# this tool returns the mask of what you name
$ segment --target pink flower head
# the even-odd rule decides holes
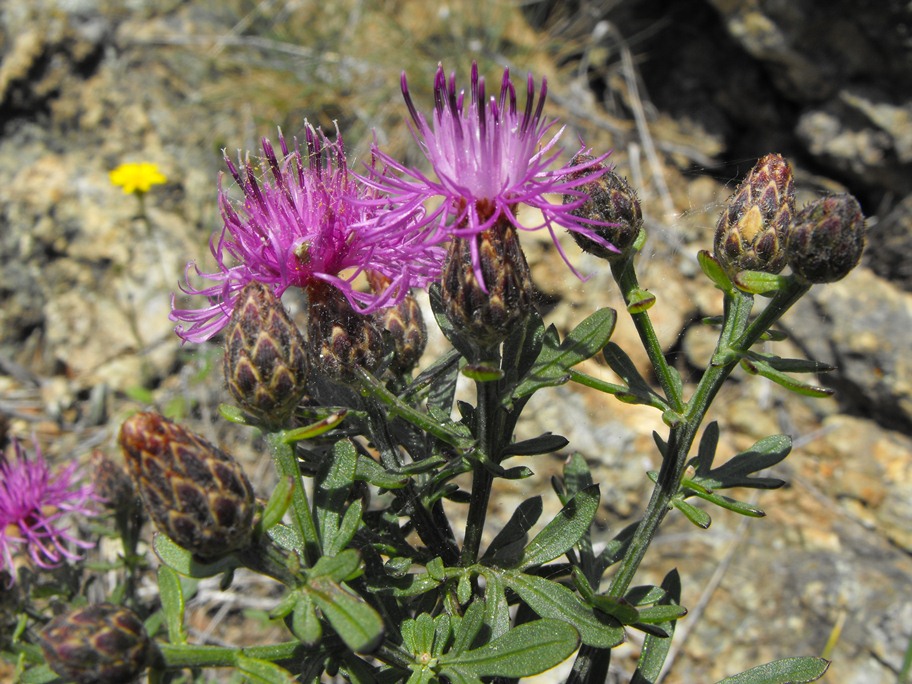
[[[504,218],[521,231],[547,228],[561,256],[570,265],[554,233],[555,224],[581,234],[608,248],[613,249],[589,227],[601,222],[573,216],[571,212],[584,204],[588,196],[580,188],[605,173],[604,155],[579,164],[550,169],[562,151],[555,148],[563,127],[546,141],[546,136],[556,122],[544,120],[542,116],[548,86],[543,78],[536,105],[535,86],[532,75],[528,75],[525,109],[518,109],[515,89],[507,68],[502,79],[499,97],[486,98],[485,79],[479,77],[477,63],[472,66],[470,101],[466,103],[464,91],[456,92],[455,74],[446,79],[442,65],[438,66],[434,86],[435,106],[429,121],[414,105],[403,72],[401,88],[415,126],[412,133],[435,171],[436,181],[375,149],[376,156],[399,176],[375,176],[370,181],[376,188],[388,193],[399,210],[410,212],[430,198],[443,199],[438,208],[424,217],[421,222],[426,227],[436,222],[438,234],[471,239],[472,260],[476,278],[483,283],[475,237]],[[542,223],[531,226],[523,225],[515,216],[519,203],[540,210]],[[568,195],[577,199],[564,204],[550,201],[548,194]]]
[[[81,548],[91,548],[93,544],[80,540],[62,522],[67,515],[96,516],[92,504],[100,500],[90,483],[79,484],[77,474],[78,464],[73,463],[55,472],[49,467],[36,443],[34,460],[29,458],[19,442],[14,439],[12,443],[16,458],[10,459],[4,454],[0,456],[0,569],[5,569],[13,576],[13,554],[26,553],[35,566],[46,569],[55,567],[66,560],[74,560],[81,557],[69,549],[69,545]]]
[[[341,136],[331,143],[320,130],[306,127],[306,150],[303,155],[296,142],[291,152],[280,132],[279,139],[282,157],[278,158],[269,140],[264,138],[262,166],[267,168],[272,176],[258,180],[253,163],[239,160],[237,167],[226,157],[227,167],[244,194],[243,204],[235,204],[220,184],[219,201],[224,225],[218,237],[214,234],[209,246],[219,270],[203,274],[192,262],[187,267],[214,284],[197,289],[188,282],[180,288],[185,294],[206,296],[210,306],[203,309],[176,309],[172,298],[171,319],[191,325],[177,325],[176,332],[184,341],[203,342],[226,326],[240,290],[253,279],[270,286],[278,297],[293,285],[305,289],[322,281],[339,289],[358,312],[366,314],[401,301],[412,287],[423,287],[439,274],[442,250],[426,241],[415,219],[423,215],[421,208],[399,218],[395,224],[376,220],[386,200],[349,173]],[[361,292],[353,287],[354,278],[367,269],[383,274],[390,282],[383,291]]]

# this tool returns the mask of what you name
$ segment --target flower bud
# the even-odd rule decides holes
[[[577,217],[605,224],[590,226],[596,235],[615,247],[617,251],[611,250],[580,233],[573,231],[569,232],[582,250],[609,261],[621,259],[629,252],[636,240],[643,225],[643,218],[640,204],[635,191],[626,180],[609,169],[596,179],[576,189],[589,195],[585,203],[570,213]],[[583,164],[594,159],[591,155],[579,154],[572,160],[573,164]],[[589,168],[567,176],[571,180],[579,176],[592,174],[593,169]],[[565,204],[579,200],[573,194],[565,194],[563,200]],[[606,164],[597,167],[605,168]]]
[[[728,201],[717,226],[714,244],[715,256],[730,275],[749,270],[778,274],[786,264],[785,244],[786,232],[795,212],[794,188],[791,169],[786,160],[780,155],[770,154],[760,159]]]
[[[252,488],[241,466],[231,457],[188,430],[154,413],[137,413],[124,422],[119,437],[129,468],[151,518],[159,530],[183,547],[202,559],[214,558],[247,545],[252,535],[256,504]]]
[[[49,667],[64,679],[79,684],[118,684],[132,681],[146,668],[151,654],[151,642],[139,617],[129,609],[108,603],[103,603],[80,608],[57,616],[40,631],[39,641]]]
[[[132,508],[137,494],[133,486],[130,476],[122,465],[114,461],[99,450],[95,450],[91,457],[91,462],[95,492],[102,498],[105,507],[113,511],[126,511]]]
[[[356,312],[342,293],[334,287],[324,283],[316,283],[308,286],[309,305],[307,330],[308,334],[308,348],[312,364],[331,379],[346,383],[354,381],[354,370],[357,365],[372,372],[378,367],[383,358],[385,345],[383,337],[372,316],[363,315]]]
[[[797,215],[788,233],[786,250],[789,266],[796,275],[809,283],[825,283],[837,281],[845,277],[859,262],[864,246],[865,220],[857,200],[848,193],[823,197],[805,206]]]
[[[415,367],[424,351],[427,343],[427,330],[419,303],[408,293],[398,304],[379,310],[373,315],[379,327],[387,331],[393,346],[393,358],[390,368],[396,375],[405,375]],[[373,291],[379,291],[389,287],[390,280],[376,271],[368,271],[367,277]]]
[[[281,425],[294,409],[306,390],[308,366],[303,337],[270,287],[252,280],[242,290],[238,298],[227,330],[224,360],[224,373],[229,391],[242,408],[268,426]]]
[[[481,233],[475,238],[453,238],[449,245],[442,273],[442,298],[446,315],[455,328],[483,347],[495,346],[507,337],[515,325],[527,317],[532,309],[532,285],[530,269],[520,245],[515,228],[505,220],[501,220],[488,230]],[[477,239],[479,274],[473,269],[471,240]]]

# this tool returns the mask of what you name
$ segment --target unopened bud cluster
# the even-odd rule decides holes
[[[49,667],[63,679],[80,684],[119,684],[132,681],[147,667],[152,650],[151,642],[139,617],[129,609],[108,603],[102,603],[81,608],[59,615],[44,627],[38,637]]]
[[[857,200],[848,194],[828,196],[815,201],[796,213],[792,172],[786,160],[779,155],[771,154],[760,159],[728,202],[717,226],[714,245],[716,257],[731,277],[741,271],[756,271],[777,274],[788,264],[794,275],[809,283],[833,282],[844,277],[858,264],[864,245],[864,218]]]
[[[253,490],[240,465],[231,457],[192,432],[154,413],[138,413],[124,422],[120,434],[120,442],[133,478],[151,518],[159,530],[178,544],[202,559],[214,558],[247,545],[252,535],[256,505]]]

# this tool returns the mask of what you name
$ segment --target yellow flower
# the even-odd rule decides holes
[[[110,182],[116,186],[122,187],[125,194],[143,194],[149,191],[152,185],[163,184],[167,181],[166,177],[160,172],[156,164],[147,162],[139,163],[123,163],[109,173]]]

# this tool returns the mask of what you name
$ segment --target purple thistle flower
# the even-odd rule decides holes
[[[0,570],[5,569],[14,577],[13,554],[26,553],[36,567],[47,569],[55,567],[66,560],[74,560],[81,557],[69,549],[69,545],[81,548],[91,548],[94,544],[78,539],[61,520],[68,515],[96,516],[97,512],[91,504],[101,501],[90,483],[79,484],[76,462],[54,472],[47,464],[36,441],[34,460],[29,458],[19,442],[13,438],[14,459],[10,459],[4,454],[0,456]]]
[[[206,296],[210,306],[199,309],[176,309],[172,298],[172,320],[190,324],[176,326],[176,332],[184,341],[203,342],[219,332],[228,322],[239,293],[247,283],[254,280],[267,284],[279,297],[290,287],[308,288],[324,281],[341,291],[354,309],[364,314],[399,303],[413,287],[422,287],[438,276],[443,251],[426,240],[416,220],[424,215],[422,209],[400,216],[396,224],[377,221],[386,200],[349,173],[341,135],[332,143],[320,130],[306,126],[306,151],[303,155],[296,142],[291,152],[280,132],[281,160],[264,137],[262,165],[270,170],[271,178],[257,179],[255,168],[248,159],[235,165],[226,157],[227,168],[245,194],[243,204],[236,206],[220,184],[219,201],[224,227],[209,242],[219,270],[204,274],[191,261],[186,270],[215,283],[197,289],[188,282],[180,288],[185,294]],[[368,269],[383,274],[390,282],[383,291],[361,292],[352,285],[357,276]]]
[[[464,91],[456,92],[455,73],[446,79],[442,65],[438,65],[434,86],[435,107],[429,121],[414,106],[403,71],[401,89],[415,126],[412,133],[433,167],[437,180],[433,180],[418,170],[404,166],[375,148],[375,154],[388,168],[397,172],[398,176],[373,174],[368,180],[377,190],[388,194],[399,211],[410,214],[432,197],[443,200],[436,209],[423,217],[421,224],[426,227],[437,226],[430,231],[440,241],[454,236],[469,239],[474,273],[479,283],[484,283],[478,257],[477,236],[504,218],[520,231],[547,228],[561,256],[578,277],[559,243],[553,228],[557,225],[585,236],[610,250],[614,249],[589,226],[603,225],[599,221],[573,216],[572,212],[587,202],[588,196],[580,187],[592,182],[607,170],[601,163],[608,155],[588,159],[582,163],[550,169],[562,151],[555,146],[564,128],[544,140],[557,121],[545,121],[542,116],[547,90],[546,82],[543,78],[536,106],[534,77],[528,76],[525,109],[518,109],[516,93],[507,68],[504,72],[499,97],[486,98],[484,78],[479,78],[477,64],[472,64],[470,101],[466,104]],[[517,219],[516,210],[520,203],[540,210],[543,220],[539,225],[525,226]],[[566,203],[553,203],[546,196],[553,193],[577,198]]]

